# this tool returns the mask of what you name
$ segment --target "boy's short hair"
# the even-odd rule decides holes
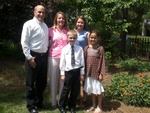
[[[75,35],[73,36],[77,37],[77,32],[74,30],[70,30],[67,32],[67,36],[71,35]]]

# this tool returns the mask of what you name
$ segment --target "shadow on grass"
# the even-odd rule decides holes
[[[103,100],[102,105],[103,111],[107,111],[116,110],[121,106],[121,103],[119,101],[108,99],[110,98],[103,97]]]
[[[121,105],[122,104],[118,101],[106,98],[107,97],[103,97],[102,104],[102,108],[104,112],[108,112],[112,110],[117,110]],[[85,113],[87,109],[88,109],[92,106],[92,102],[90,94],[88,97],[87,95],[86,103],[85,107],[81,107],[77,106],[77,111],[82,111],[82,113],[84,112]]]

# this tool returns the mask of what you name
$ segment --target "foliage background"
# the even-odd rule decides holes
[[[55,12],[59,11],[60,10],[66,13],[67,15],[70,28],[74,27],[74,21],[77,16],[82,14],[86,17],[88,22],[91,27],[92,28],[96,28],[107,31],[112,32],[116,31],[116,32],[120,33],[123,31],[125,31],[131,34],[141,34],[141,25],[143,21],[143,15],[149,15],[150,10],[149,12],[148,8],[150,4],[148,0],[128,0],[124,1],[120,0],[103,0],[105,1],[99,0],[65,0],[65,2],[59,2],[55,3]],[[29,19],[31,19],[33,15],[33,8],[38,4],[42,4],[47,7],[50,0],[1,0],[0,3],[0,17],[1,15],[0,22],[0,31],[4,31],[0,33],[0,39],[13,39],[15,43],[16,42],[19,42],[23,23]],[[126,16],[128,17],[124,18],[123,17],[124,13],[122,8],[127,8]]]

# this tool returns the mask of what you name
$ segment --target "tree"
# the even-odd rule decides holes
[[[58,11],[60,10],[66,13],[68,19],[69,27],[72,28],[74,27],[74,22],[75,18],[79,15],[83,15],[86,17],[87,21],[91,27],[91,28],[95,28],[99,29],[108,33],[119,33],[122,41],[121,48],[121,52],[125,53],[126,38],[126,34],[129,33],[133,33],[138,34],[141,28],[140,28],[142,21],[142,16],[146,14],[147,10],[148,9],[144,7],[149,7],[149,0],[66,0],[63,2],[59,2],[55,4],[55,10]],[[12,39],[16,41],[14,42],[20,42],[20,36],[22,28],[23,23],[29,19],[33,18],[33,9],[35,5],[40,4],[47,6],[47,4],[48,0],[1,0],[0,3],[0,17],[1,15],[0,22],[1,20],[0,27],[0,31],[4,31],[0,33],[0,39]],[[111,34],[106,37],[111,38]]]
[[[1,32],[0,33],[0,39],[4,39],[8,40],[10,39],[14,41],[16,43],[20,42],[20,38],[22,27],[24,22],[33,17],[33,10],[34,6],[40,3],[45,3],[45,0],[40,0],[36,1],[32,0],[1,0],[0,3],[0,18],[1,16],[0,20],[1,24],[0,22],[0,31],[3,31]]]
[[[84,7],[83,11],[86,12],[88,12],[87,17],[92,21],[91,24],[98,26],[102,26],[101,28],[111,32],[118,32],[120,33],[121,43],[121,51],[124,53],[126,53],[126,35],[128,32],[129,27],[136,26],[137,26],[137,24],[136,24],[133,25],[131,20],[127,19],[129,18],[128,12],[129,14],[129,11],[133,11],[139,15],[135,18],[136,22],[140,22],[141,23],[142,17],[144,13],[145,13],[147,9],[144,9],[145,6],[149,6],[149,4],[148,4],[150,1],[148,0],[78,0],[78,2],[82,2],[86,7]],[[144,12],[136,12],[139,11],[138,9],[140,9]],[[137,10],[133,10],[133,9],[137,9]],[[137,31],[136,29],[135,31]]]

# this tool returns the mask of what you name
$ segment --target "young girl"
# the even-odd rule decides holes
[[[102,105],[101,107],[102,99],[102,94],[104,91],[104,89],[101,82],[103,79],[104,74],[105,76],[105,63],[104,48],[99,43],[100,36],[98,31],[96,30],[95,30],[91,32],[89,36],[89,45],[85,47],[84,51],[86,66],[85,64],[86,69],[86,73],[85,74],[86,78],[85,81],[84,90],[87,94],[91,94],[92,98],[92,104],[93,104],[91,108],[86,111],[88,112],[94,111],[94,113],[101,113],[102,111]],[[97,103],[96,101],[98,97],[98,104],[95,103]]]

